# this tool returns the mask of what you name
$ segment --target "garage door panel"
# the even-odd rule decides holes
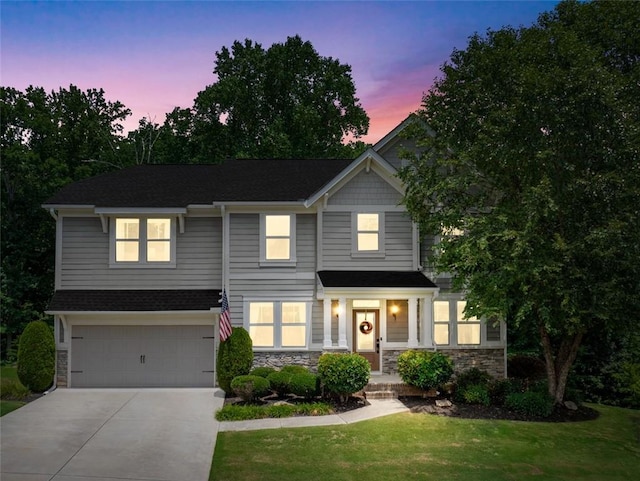
[[[71,357],[71,387],[211,387],[214,383],[214,353],[213,326],[91,326],[73,325]]]

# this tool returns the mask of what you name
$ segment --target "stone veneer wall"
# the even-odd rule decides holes
[[[254,352],[254,356],[253,367],[259,367],[266,366],[278,369],[286,365],[301,365],[309,368],[311,371],[316,372],[317,368],[318,360],[322,352],[318,351],[289,351],[285,352]]]
[[[450,356],[453,361],[455,371],[460,372],[475,367],[486,371],[493,376],[497,378],[502,378],[506,377],[505,366],[504,348],[480,349],[439,349],[439,351]],[[383,373],[395,374],[397,371],[397,358],[406,349],[399,349],[397,350],[389,350],[383,351],[382,368]]]
[[[56,363],[56,387],[68,387],[67,373],[68,373],[67,367],[68,367],[68,350],[57,350]]]

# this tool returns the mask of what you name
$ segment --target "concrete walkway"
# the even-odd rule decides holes
[[[404,412],[409,412],[409,409],[402,403],[396,399],[389,399],[379,400],[371,399],[369,405],[358,409],[339,414],[320,416],[297,417],[274,419],[273,418],[247,421],[227,421],[219,423],[219,431],[243,431],[265,429],[287,428],[349,424],[392,414]]]
[[[213,413],[223,405],[224,393],[218,389],[59,389],[19,409],[0,418],[0,478],[4,481],[192,481],[204,481],[208,479],[218,426]]]

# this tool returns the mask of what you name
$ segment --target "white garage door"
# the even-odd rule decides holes
[[[212,387],[214,383],[214,326],[96,326],[74,325],[72,329],[71,364],[71,387]]]

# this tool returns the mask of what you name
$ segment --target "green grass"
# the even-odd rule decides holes
[[[20,382],[17,375],[17,368],[14,366],[10,366],[0,366],[0,384],[2,387],[2,391],[0,394],[4,397],[9,394],[18,393],[28,394],[28,391]],[[12,411],[17,409],[25,404],[24,402],[14,399],[0,399],[0,417]]]
[[[0,400],[0,417],[1,417],[21,407],[27,403],[19,401]]]
[[[597,420],[573,423],[539,423],[461,419],[421,414],[399,414],[356,424],[339,426],[219,433],[210,476],[211,481],[253,481],[374,480],[397,481],[414,480],[463,481],[544,480],[626,481],[636,478],[640,464],[640,411],[602,406],[594,406],[602,413]]]
[[[0,379],[11,379],[18,380],[17,369],[18,368],[14,365],[3,365],[5,366],[0,366]]]

